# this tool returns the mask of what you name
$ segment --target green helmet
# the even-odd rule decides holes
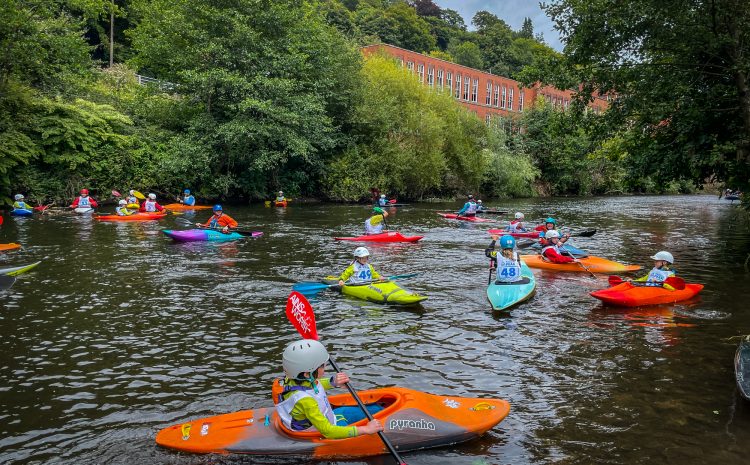
[[[384,212],[384,210],[382,208],[378,207],[374,207],[373,210],[374,213],[379,214],[383,214]]]

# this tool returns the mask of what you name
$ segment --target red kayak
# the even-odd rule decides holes
[[[487,232],[492,235],[502,235],[509,234],[515,238],[535,238],[535,239],[540,237],[540,231],[530,231],[518,233],[514,232],[509,232],[502,229],[491,229]]]
[[[438,211],[438,215],[442,216],[443,218],[450,219],[473,222],[491,222],[494,220],[481,218],[475,216],[473,217],[460,216],[456,214],[446,213],[439,213]]]
[[[659,286],[653,286],[635,285],[630,282],[624,282],[615,286],[590,293],[591,295],[607,304],[629,307],[633,307],[649,305],[667,304],[689,299],[698,294],[705,287],[701,284],[685,284],[685,288],[680,290],[669,290]]]
[[[400,233],[396,231],[387,231],[379,234],[364,235],[356,237],[334,237],[335,240],[344,241],[356,241],[379,242],[383,243],[388,242],[417,242],[425,236],[404,236]]]

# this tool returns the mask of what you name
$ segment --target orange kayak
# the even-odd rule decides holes
[[[294,432],[282,425],[274,407],[242,411],[195,420],[162,429],[156,436],[156,443],[164,447],[192,453],[239,453],[261,455],[293,455],[325,459],[359,457],[387,454],[387,450],[377,435],[364,435],[352,438],[332,440],[322,438],[320,432]],[[478,437],[502,421],[509,414],[510,404],[503,400],[433,395],[405,388],[389,387],[358,392],[364,404],[378,403],[385,408],[374,415],[384,426],[384,433],[399,451],[408,451],[459,443]],[[357,405],[349,393],[329,396],[332,407]],[[368,420],[363,420],[352,425],[364,425]]]
[[[608,304],[621,306],[632,307],[650,305],[667,304],[689,299],[698,294],[705,287],[701,284],[686,284],[684,289],[680,290],[669,290],[659,286],[651,286],[635,285],[629,282],[625,282],[615,286],[590,293],[592,296]]]
[[[191,210],[198,210],[211,209],[213,206],[198,205],[188,206],[183,204],[177,203],[170,204],[164,205],[164,208],[174,211]]]
[[[146,221],[157,220],[165,217],[167,213],[136,213],[131,215],[126,216],[114,215],[103,215],[95,216],[96,219],[102,221]]]
[[[0,244],[0,251],[6,251],[15,250],[21,248],[21,245],[17,243],[8,243],[4,244]]]
[[[282,201],[274,201],[275,206],[278,207],[287,207],[288,200],[284,200]]]
[[[590,271],[596,273],[615,273],[633,271],[637,271],[643,267],[636,265],[627,265],[605,259],[600,257],[590,256],[578,259],[580,263],[555,264],[545,259],[540,255],[522,255],[521,258],[529,267],[549,270],[575,272],[588,272],[581,264],[582,264]]]

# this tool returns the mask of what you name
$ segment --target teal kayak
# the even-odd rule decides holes
[[[521,270],[522,280],[514,283],[503,283],[495,281],[487,286],[487,296],[493,310],[503,310],[526,300],[532,296],[535,290],[536,284],[534,275],[530,268],[522,260],[521,265]]]
[[[207,241],[212,242],[223,242],[243,239],[245,237],[237,232],[224,233],[220,231],[208,229],[191,229],[187,230],[161,230],[165,235],[176,241],[181,242]]]

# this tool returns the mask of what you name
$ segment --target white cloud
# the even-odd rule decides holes
[[[562,46],[558,32],[554,30],[552,21],[548,18],[540,7],[538,2],[533,0],[432,0],[442,8],[448,8],[458,11],[464,19],[467,25],[471,28],[471,20],[475,13],[482,10],[489,11],[505,21],[515,30],[520,30],[525,17],[531,18],[535,34],[541,33],[547,44],[558,51],[562,51]]]

